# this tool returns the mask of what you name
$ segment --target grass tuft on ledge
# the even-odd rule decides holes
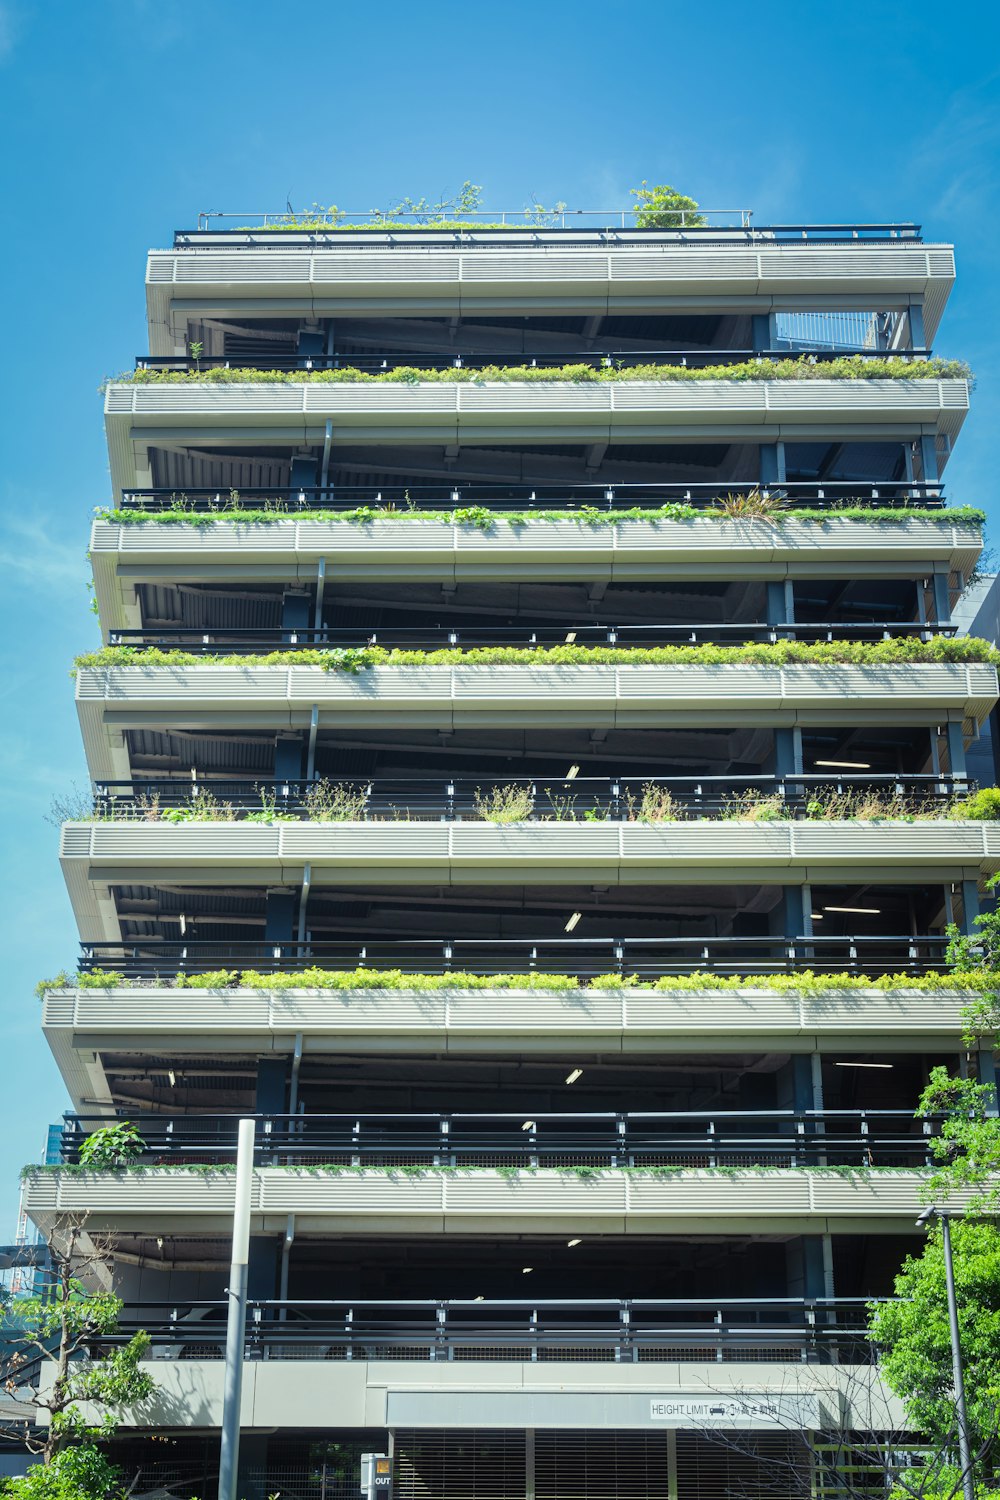
[[[684,1178],[723,1177],[738,1181],[753,1177],[796,1174],[864,1181],[876,1176],[903,1175],[925,1179],[931,1175],[919,1168],[875,1165],[779,1166],[766,1165],[695,1167],[657,1165],[605,1167],[581,1164],[550,1167],[459,1167],[432,1164],[355,1166],[341,1163],[313,1163],[267,1169],[305,1176],[379,1177],[391,1180],[440,1177],[482,1177],[488,1174],[513,1182],[545,1173],[585,1181],[614,1180],[626,1177],[680,1180]],[[20,1177],[22,1184],[44,1176],[157,1177],[235,1175],[236,1162],[178,1165],[137,1163],[100,1169],[80,1163],[30,1163],[21,1168]]]

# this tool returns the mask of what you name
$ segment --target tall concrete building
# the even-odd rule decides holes
[[[356,1496],[362,1452],[388,1455],[397,1500],[597,1500],[620,1495],[697,1500],[761,1491],[768,1467],[808,1436],[818,1451],[838,1421],[865,1431],[891,1419],[862,1400],[864,1298],[885,1295],[911,1247],[928,1131],[912,1110],[935,1062],[993,1079],[993,1055],[964,1048],[961,986],[942,979],[948,923],[970,930],[1000,851],[996,827],[954,815],[967,786],[966,754],[998,700],[995,667],[951,619],[982,547],[978,520],[945,500],[944,469],[969,405],[966,378],[931,352],[953,278],[953,251],[908,225],[761,229],[709,219],[694,227],[260,228],[184,232],[147,259],[149,354],[105,395],[114,507],[95,522],[90,546],[105,650],[79,667],[75,685],[96,813],[63,826],[60,854],[83,944],[79,981],[47,991],[43,1025],[73,1101],[61,1142],[66,1165],[89,1133],[128,1119],[144,1142],[133,1165],[85,1173],[42,1167],[27,1181],[27,1212],[50,1235],[74,1214],[109,1239],[125,1324],[150,1328],[159,1395],[117,1441],[148,1482],[206,1494],[217,1465],[236,1120],[257,1116],[240,1495]]]

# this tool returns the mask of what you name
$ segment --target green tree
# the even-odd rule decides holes
[[[952,1076],[944,1066],[932,1069],[918,1105],[917,1116],[943,1116],[940,1132],[931,1142],[936,1169],[923,1188],[922,1196],[930,1202],[960,1189],[979,1189],[971,1206],[978,1212],[990,1212],[996,1209],[1000,1195],[1000,1118],[997,1114],[997,1093],[994,1086]]]
[[[50,1234],[50,1268],[40,1274],[41,1285],[33,1295],[11,1300],[2,1310],[3,1351],[0,1355],[0,1382],[7,1394],[25,1413],[3,1427],[4,1434],[21,1440],[48,1465],[74,1445],[93,1446],[96,1439],[112,1436],[123,1413],[147,1399],[155,1385],[141,1364],[149,1346],[148,1335],[140,1332],[123,1345],[105,1344],[117,1331],[123,1302],[110,1292],[91,1289],[107,1277],[107,1249],[88,1236],[83,1219],[62,1219]]]
[[[9,1481],[4,1492],[15,1500],[115,1500],[124,1499],[125,1489],[122,1472],[93,1444],[87,1443],[65,1448],[55,1455],[49,1464],[31,1465],[25,1474]]]
[[[955,1415],[943,1248],[940,1225],[933,1225],[921,1255],[908,1256],[894,1282],[896,1301],[869,1304],[869,1332],[879,1350],[881,1377],[904,1404],[909,1424],[942,1451],[955,1447]],[[1000,1408],[1000,1228],[985,1219],[953,1220],[951,1232],[967,1403],[974,1457],[981,1478],[997,1433]]]
[[[637,200],[634,212],[637,228],[675,228],[704,226],[707,221],[698,211],[699,204],[692,198],[665,184],[649,186],[644,179],[639,188],[630,190],[630,195]]]

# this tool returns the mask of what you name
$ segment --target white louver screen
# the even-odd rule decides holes
[[[669,1493],[668,1442],[666,1432],[582,1431],[538,1431],[535,1435],[535,1500],[666,1500]]]
[[[709,1437],[697,1433],[680,1431],[677,1435],[677,1500],[731,1500],[735,1495],[744,1500],[772,1500],[776,1497],[809,1494],[809,1476],[811,1457],[804,1437],[736,1432]]]
[[[523,1500],[526,1492],[526,1440],[524,1430],[460,1430],[396,1431],[394,1452],[394,1500]]]

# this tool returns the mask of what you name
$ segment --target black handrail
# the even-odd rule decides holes
[[[779,776],[770,774],[699,777],[528,777],[486,773],[473,777],[377,777],[361,780],[200,777],[156,777],[94,782],[95,815],[105,818],[148,820],[171,810],[197,809],[199,799],[220,803],[236,817],[267,812],[325,821],[416,819],[450,821],[511,821],[491,815],[496,795],[521,793],[517,821],[670,821],[740,815],[741,798],[778,799],[769,812],[774,818],[805,819],[821,811],[816,799],[845,798],[843,816],[857,816],[851,794],[874,791],[901,814],[936,808],[970,792],[968,778],[949,775],[880,773],[842,774],[827,771]]]
[[[605,1168],[677,1165],[690,1167],[759,1166],[794,1168],[805,1166],[929,1166],[933,1160],[931,1141],[941,1128],[938,1119],[915,1120],[912,1109],[585,1113],[499,1113],[258,1114],[254,1162],[265,1167],[316,1163],[366,1167],[431,1166],[456,1168],[585,1164]],[[137,1129],[144,1145],[135,1163],[160,1165],[221,1164],[236,1161],[238,1118],[232,1114],[151,1115],[119,1110]],[[60,1135],[60,1160],[75,1164],[87,1135],[110,1124],[108,1116],[65,1114]]]
[[[408,510],[452,511],[477,507],[487,511],[588,508],[607,512],[672,504],[706,508],[733,495],[760,495],[783,508],[807,507],[833,510],[846,504],[891,508],[938,509],[943,505],[944,486],[936,481],[884,480],[794,480],[763,483],[757,476],[695,482],[671,481],[583,483],[574,481],[537,483],[442,480],[436,483],[397,481],[375,484],[299,485],[122,488],[121,506],[148,511],[186,509],[195,513],[237,509],[269,509],[277,513],[315,509],[336,512],[372,507],[374,519],[380,507],[386,518],[405,519]]]
[[[583,364],[594,369],[637,366],[647,364],[696,368],[755,360],[801,358],[820,363],[846,357],[865,359],[929,359],[933,352],[929,348],[877,349],[848,346],[835,348],[813,347],[805,343],[766,349],[745,348],[651,349],[568,350],[553,352],[499,350],[440,354],[415,350],[377,354],[301,354],[263,355],[258,353],[226,355],[136,355],[135,369],[197,373],[214,369],[249,369],[282,372],[347,369],[375,373],[401,368],[428,369],[506,367],[554,368]]]
[[[109,632],[109,644],[149,648],[180,647],[202,655],[222,650],[251,652],[271,649],[381,646],[387,648],[430,651],[455,646],[541,646],[558,644],[640,646],[716,643],[739,645],[750,642],[775,643],[780,640],[832,642],[842,640],[869,642],[899,638],[933,639],[937,635],[953,637],[958,627],[954,623],[901,621],[819,622],[777,624],[756,621],[743,623],[602,625],[594,624],[537,625],[416,628],[379,627],[372,629],[328,627],[223,627],[189,626],[114,629]]]
[[[471,1357],[535,1360],[549,1358],[636,1360],[673,1360],[701,1353],[706,1360],[734,1357],[741,1351],[765,1350],[776,1360],[868,1362],[874,1355],[867,1333],[867,1302],[857,1298],[599,1299],[499,1299],[485,1297],[441,1301],[432,1299],[327,1301],[249,1300],[244,1356],[249,1359],[295,1357],[310,1349],[315,1358],[360,1360],[378,1358],[447,1360]],[[180,1303],[148,1302],[128,1304],[114,1334],[94,1337],[94,1354],[126,1342],[140,1330],[150,1333],[150,1359],[219,1359],[225,1346],[227,1302],[220,1299]]]
[[[790,241],[805,244],[922,243],[922,226],[914,221],[831,224],[694,224],[663,228],[643,228],[624,225],[619,220],[587,229],[571,223],[563,225],[513,221],[498,228],[477,228],[473,222],[458,229],[436,229],[432,224],[414,225],[395,220],[342,229],[332,226],[313,229],[219,228],[175,229],[173,248],[220,249],[226,251],[241,249],[316,247],[373,248],[460,245],[464,248],[519,245],[527,249],[550,242],[563,246],[650,245],[732,244],[759,246]]]
[[[405,974],[566,975],[584,978],[633,975],[648,981],[701,972],[730,976],[793,974],[805,968],[818,973],[878,976],[887,973],[916,975],[946,970],[949,939],[943,935],[813,936],[594,938],[572,936],[531,939],[480,938],[366,939],[279,941],[144,937],[80,942],[80,970],[113,971],[129,979],[170,980],[175,975],[246,969],[264,973],[297,972],[311,967],[349,973],[359,969],[400,971]]]

